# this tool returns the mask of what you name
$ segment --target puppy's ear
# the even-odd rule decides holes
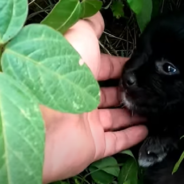
[[[160,15],[157,17],[152,18],[152,19],[148,24],[143,32],[140,36],[140,38],[137,43],[137,48],[139,52],[146,52],[149,56],[152,52],[153,47],[154,48],[158,48],[160,43],[163,43],[167,48],[168,44],[174,47],[175,47],[177,42],[183,40],[184,40],[184,11],[178,11],[174,12]],[[162,50],[165,48],[162,46],[160,46],[160,49]]]

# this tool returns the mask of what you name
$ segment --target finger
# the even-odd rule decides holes
[[[129,126],[132,126],[139,123],[143,123],[145,120],[146,119],[141,117],[135,116],[131,117],[129,111],[126,109],[101,109],[98,111],[99,115],[99,120],[105,131],[114,130],[125,128]]]
[[[105,133],[106,149],[104,153],[104,157],[110,156],[120,152],[123,150],[128,149],[133,146],[137,144],[143,140],[146,137],[148,132],[146,127],[142,125],[137,126],[131,127],[121,131],[113,132],[107,132]]]
[[[99,39],[103,32],[105,26],[103,18],[100,12],[97,12],[96,14],[90,17],[85,18],[84,20],[88,22],[90,24],[94,31],[98,39]]]
[[[120,95],[120,91],[118,87],[105,87],[107,88],[102,87],[100,93],[100,101],[99,108],[109,107],[116,106],[120,105],[121,101]]]
[[[80,55],[81,59],[79,63],[81,64],[85,62],[90,69],[96,79],[99,72],[101,58],[99,46],[99,41],[97,37],[96,36],[96,32],[95,34],[94,30],[88,22],[83,20],[80,20],[71,28],[67,31],[64,35],[67,40],[74,48]],[[103,28],[101,31],[103,32]]]
[[[128,59],[128,58],[119,57],[115,56],[113,56],[106,54],[101,54],[101,62],[99,71],[97,79],[100,81],[104,80],[120,78],[122,71],[122,69],[125,63]]]

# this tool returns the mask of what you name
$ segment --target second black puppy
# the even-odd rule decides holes
[[[139,151],[139,165],[145,168],[145,184],[184,184],[184,161],[180,166],[178,171],[172,175],[172,171],[181,154],[184,149],[184,145],[181,138],[184,134],[184,13],[177,12],[167,15],[163,15],[153,20],[149,23],[139,39],[136,50],[130,59],[125,65],[122,74],[122,79],[121,83],[122,89],[122,95],[123,101],[127,108],[140,115],[146,116],[148,120],[147,124],[149,131],[149,135],[143,143]]]

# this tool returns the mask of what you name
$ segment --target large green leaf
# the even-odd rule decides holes
[[[97,13],[101,8],[103,3],[99,0],[83,0],[81,4],[82,9],[81,10],[81,16],[79,17],[84,18],[89,17]]]
[[[55,6],[51,12],[48,15],[42,22],[42,24],[45,24],[52,27],[57,30],[63,33],[66,31],[79,20],[81,11],[81,6],[79,0],[60,0]]]
[[[139,14],[142,10],[143,6],[143,0],[127,0],[127,2],[132,10],[135,14]]]
[[[111,157],[107,157],[103,159],[102,159],[91,164],[89,168],[92,177],[95,182],[103,184],[108,184],[112,183],[114,177],[118,177],[120,170],[120,169],[117,162],[115,158]]]
[[[11,39],[20,31],[22,27],[25,22],[28,12],[28,4],[27,0],[0,0],[0,44],[4,44],[5,43]]]
[[[60,33],[45,25],[33,24],[24,27],[18,35],[10,42],[6,46],[1,58],[3,71],[8,74],[19,80],[27,86],[37,98],[41,104],[42,104],[59,111],[73,113],[79,113],[91,111],[97,107],[99,103],[99,87],[90,70],[85,64],[81,64],[79,55]]]
[[[138,180],[138,167],[137,163],[133,157],[128,157],[126,161],[123,165],[120,172],[118,179],[118,184],[137,184]]]
[[[136,14],[136,18],[141,32],[143,32],[143,31],[148,23],[151,19],[152,13],[152,0],[143,0],[142,6],[143,5],[140,13]]]
[[[37,101],[33,98],[31,94],[25,88],[22,84],[14,80],[5,74],[0,73],[0,78],[0,184],[38,184],[42,183],[42,174],[44,147],[44,125]]]

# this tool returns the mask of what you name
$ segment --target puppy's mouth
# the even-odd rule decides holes
[[[129,98],[128,99],[127,91],[123,91],[125,92],[122,92],[122,102],[126,108],[130,110],[130,111],[134,111],[135,109],[135,105],[133,101]]]
[[[134,101],[128,93],[128,90],[121,85],[120,84],[120,89],[121,97],[120,95],[121,101],[122,106],[126,108],[130,111],[134,112],[136,110],[136,106]]]
[[[153,98],[148,96],[143,89],[139,88],[131,90],[128,89],[121,84],[120,87],[121,99],[121,103],[123,107],[125,107],[135,115],[145,116],[153,114],[156,112],[157,112],[157,106],[153,103]]]

